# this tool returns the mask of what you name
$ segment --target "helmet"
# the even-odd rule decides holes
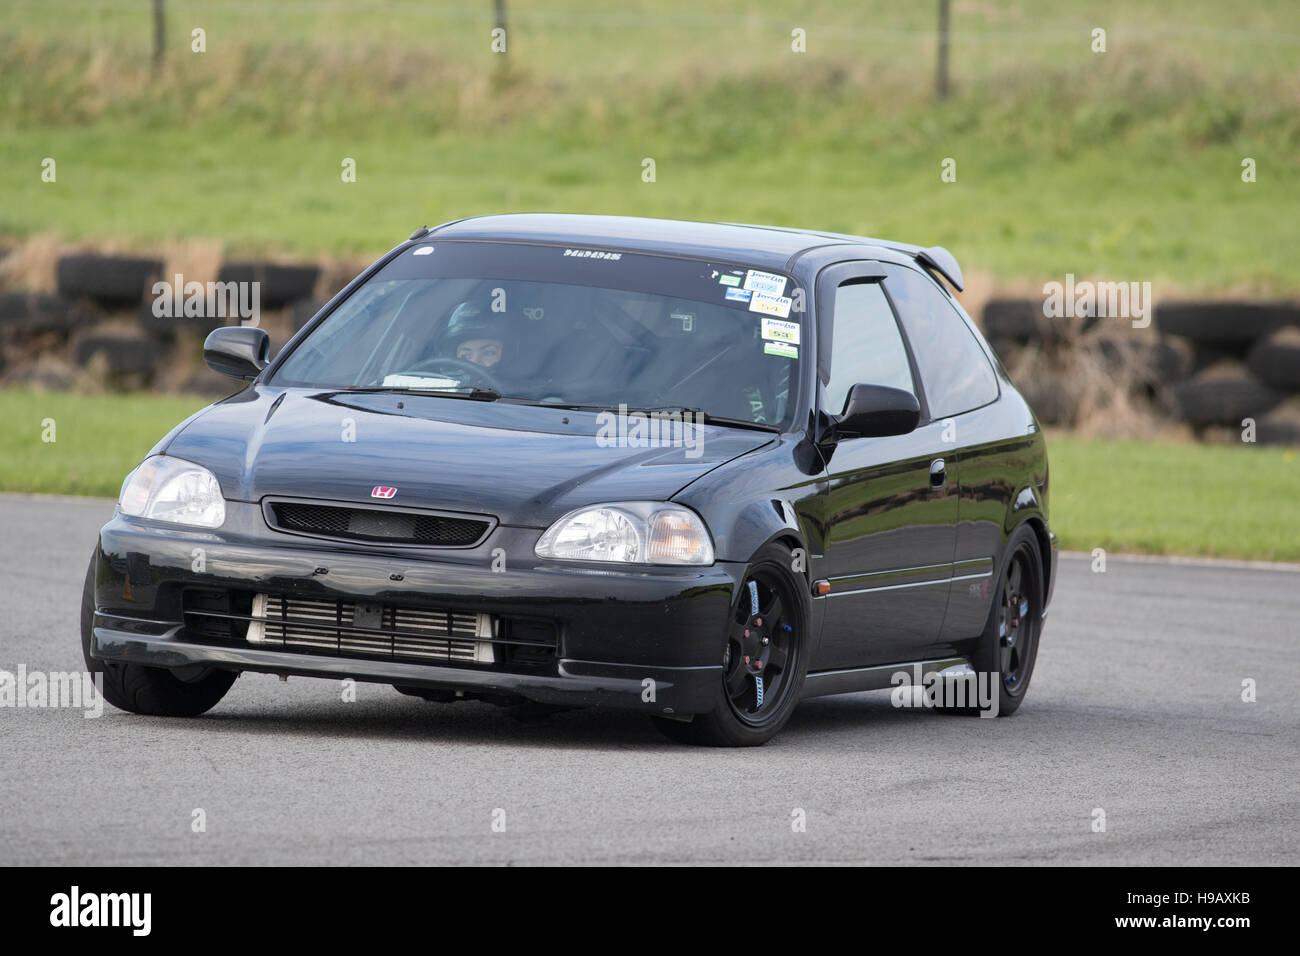
[[[467,300],[456,307],[449,318],[439,343],[439,353],[454,358],[463,344],[481,340],[497,341],[502,349],[510,339],[511,313],[491,310],[490,303],[476,300]],[[496,359],[489,363],[482,362],[474,357],[470,357],[478,364],[495,364]]]

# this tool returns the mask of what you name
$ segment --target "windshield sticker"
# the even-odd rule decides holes
[[[565,249],[564,254],[565,257],[591,258],[609,260],[620,260],[623,254],[619,253],[597,250],[569,249]]]
[[[796,345],[800,344],[800,326],[797,322],[783,321],[778,319],[762,318],[762,339],[767,340],[773,340]]]
[[[741,281],[741,277],[734,274],[722,274],[719,278],[719,284],[732,287],[739,286]]]
[[[788,317],[792,303],[792,298],[760,291],[754,291],[750,300],[749,310],[783,318]]]
[[[743,287],[748,290],[779,296],[785,292],[786,278],[776,274],[753,270],[749,270],[746,275]]]
[[[773,355],[790,358],[798,358],[798,349],[796,346],[787,344],[783,342],[764,342],[764,354]]]
[[[693,331],[695,316],[693,313],[681,312],[672,312],[670,317],[680,323],[682,332],[689,332]]]
[[[726,300],[746,303],[750,302],[752,293],[747,290],[735,288],[728,288],[726,291]]]

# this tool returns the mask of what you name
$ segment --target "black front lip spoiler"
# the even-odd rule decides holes
[[[558,660],[558,676],[525,674],[405,662],[338,657],[246,647],[201,644],[184,641],[181,624],[168,625],[96,613],[90,654],[94,658],[161,668],[179,668],[197,665],[227,670],[363,681],[437,690],[460,690],[468,693],[517,695],[540,703],[576,706],[608,706],[662,715],[687,715],[712,711],[722,676],[721,666],[657,667],[566,659]]]

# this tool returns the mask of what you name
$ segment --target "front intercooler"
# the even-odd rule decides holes
[[[277,648],[330,651],[345,656],[357,655],[489,664],[495,661],[492,616],[480,613],[305,598],[275,594],[257,594],[254,599],[246,640],[250,643]]]

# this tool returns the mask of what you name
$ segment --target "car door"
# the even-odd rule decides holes
[[[818,326],[831,334],[829,377],[821,385],[820,406],[827,414],[841,414],[849,388],[860,383],[892,386],[913,392],[922,407],[921,425],[912,433],[898,436],[846,438],[823,448],[827,471],[826,511],[827,537],[825,564],[829,584],[820,647],[814,666],[818,670],[871,666],[919,660],[938,638],[944,617],[952,568],[957,512],[956,477],[945,457],[951,447],[943,441],[943,423],[929,420],[913,357],[881,281],[879,263],[848,263],[826,268],[817,282],[818,304],[831,319]]]
[[[886,263],[884,286],[898,314],[912,350],[931,417],[941,425],[947,448],[946,460],[957,465],[949,480],[958,500],[952,579],[941,637],[926,654],[936,658],[954,653],[955,645],[982,632],[992,599],[994,566],[1013,489],[1007,480],[1010,463],[1028,445],[1023,435],[1008,443],[995,406],[1001,392],[991,362],[947,291],[933,278],[919,269]]]

